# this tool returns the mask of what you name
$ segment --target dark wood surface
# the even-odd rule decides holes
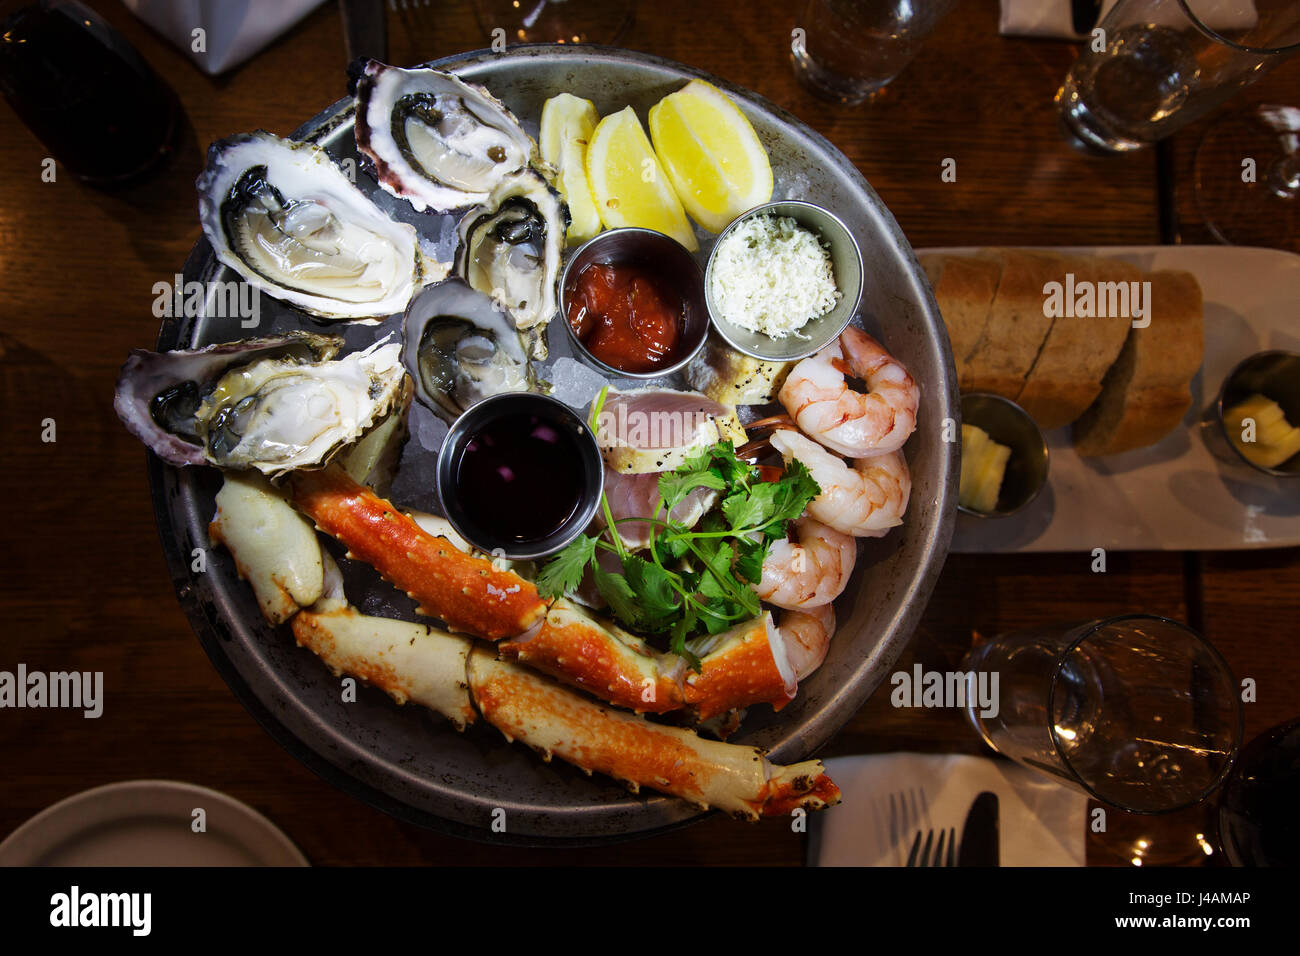
[[[107,681],[105,715],[93,722],[69,711],[0,711],[0,836],[57,800],[89,787],[130,778],[174,778],[211,786],[244,800],[276,821],[316,864],[801,864],[805,840],[780,821],[749,827],[722,818],[608,849],[524,850],[460,841],[399,822],[334,789],[290,757],[244,711],[208,662],[176,603],[158,542],[140,448],[110,411],[114,379],[129,348],[150,345],[158,334],[151,287],[178,271],[199,234],[192,183],[202,161],[199,145],[231,133],[260,127],[284,135],[345,92],[345,58],[338,9],[328,2],[257,57],[224,76],[211,79],[114,1],[90,0],[176,88],[193,129],[187,147],[170,167],[146,186],[120,194],[97,193],[61,171],[55,183],[41,182],[43,148],[6,107],[0,109],[0,257],[6,284],[0,300],[4,511],[0,614],[5,622],[0,669],[103,670]],[[820,102],[796,85],[787,60],[794,14],[777,2],[734,4],[658,0],[643,4],[622,45],[675,59],[756,90],[826,135],[857,164],[889,206],[914,246],[1010,244],[1131,244],[1160,242],[1160,170],[1156,151],[1115,159],[1089,158],[1068,149],[1057,131],[1052,96],[1078,49],[1068,42],[998,38],[996,3],[962,2],[883,97],[867,108],[846,109]],[[1111,555],[1107,574],[1092,574],[1087,555],[951,556],[904,665],[953,665],[978,634],[1126,611],[1159,613],[1200,625],[1240,676],[1258,680],[1260,701],[1246,706],[1247,738],[1299,712],[1300,550],[1221,554],[1141,553]],[[893,709],[879,692],[827,747],[828,754],[899,750],[979,752],[980,747],[954,712]],[[466,1],[390,16],[390,60],[403,65],[488,45],[489,38]],[[1183,189],[1195,128],[1176,138],[1170,155],[1181,233],[1188,241],[1205,241]],[[1300,102],[1300,64],[1293,61],[1236,101]],[[1091,862],[1122,860],[1121,838],[1090,841]],[[957,159],[957,183],[942,183],[939,164]],[[57,442],[40,441],[45,418],[57,422]],[[1175,841],[1193,825],[1164,820]]]

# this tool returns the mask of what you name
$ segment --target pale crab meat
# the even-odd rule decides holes
[[[466,663],[473,641],[440,631],[422,624],[364,615],[339,598],[327,598],[294,617],[292,628],[297,644],[314,652],[338,676],[346,673],[386,692],[397,704],[416,703],[444,716],[459,730],[474,722],[477,713],[470,700],[466,677]]]
[[[274,625],[287,621],[303,607],[312,605],[321,598],[324,586],[324,567],[320,543],[310,522],[292,508],[265,478],[255,472],[227,473],[216,497],[216,513],[209,527],[210,541],[226,546],[234,558],[239,576],[250,583],[265,618]]]

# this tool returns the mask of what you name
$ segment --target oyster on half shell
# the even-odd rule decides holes
[[[168,462],[177,465],[211,464],[224,469],[255,469],[274,479],[294,469],[322,466],[394,415],[403,416],[411,403],[411,387],[400,359],[401,344],[377,342],[364,350],[335,359],[342,339],[300,332],[282,336],[165,353],[133,350],[119,377],[114,407],[128,429]]]
[[[416,394],[421,402],[449,421],[482,399],[501,393],[531,390],[536,382],[520,336],[505,313],[488,295],[475,291],[458,278],[452,278],[422,291],[408,310],[405,323],[403,362],[416,383]]]
[[[507,176],[538,160],[536,144],[524,131],[515,116],[483,87],[464,82],[452,74],[432,69],[401,69],[371,59],[360,62],[356,93],[355,137],[359,150],[369,159],[379,185],[391,194],[406,199],[418,211],[448,212],[485,201],[493,189]]]
[[[287,141],[263,131],[218,140],[209,150],[207,165],[197,180],[201,225],[219,260],[254,286],[291,305],[324,318],[366,320],[368,325],[402,310],[422,285],[444,277],[450,267],[423,254],[415,228],[392,219],[364,195],[317,145]]]
[[[517,329],[527,339],[532,356],[546,358],[545,328],[557,310],[556,287],[570,214],[564,201],[537,171],[529,169],[507,176],[483,204],[468,211],[458,226],[459,243],[456,255],[456,271],[473,289],[488,295],[509,313]]]

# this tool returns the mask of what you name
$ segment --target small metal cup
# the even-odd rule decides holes
[[[1279,350],[1258,352],[1240,362],[1225,378],[1215,402],[1207,410],[1202,419],[1202,429],[1207,445],[1216,456],[1229,464],[1238,465],[1244,464],[1257,471],[1279,478],[1292,478],[1300,476],[1300,453],[1273,468],[1265,467],[1246,458],[1230,434],[1223,413],[1256,392],[1278,403],[1289,423],[1300,424],[1300,354]]]
[[[816,353],[839,336],[858,310],[862,297],[864,267],[858,242],[841,220],[823,207],[805,201],[777,201],[755,207],[736,218],[719,235],[710,255],[704,278],[704,289],[709,312],[715,329],[731,347],[751,357],[767,361],[794,361]],[[792,218],[801,226],[817,235],[828,246],[835,283],[842,296],[834,308],[810,321],[801,329],[780,339],[744,329],[726,320],[712,297],[712,279],[717,251],[729,234],[745,221],[760,214]]]
[[[602,457],[594,435],[586,423],[569,406],[554,398],[534,393],[503,393],[484,399],[462,414],[451,427],[439,453],[436,473],[437,493],[448,521],[462,537],[479,549],[515,560],[534,560],[558,551],[585,529],[594,517],[599,506],[603,490],[604,469]],[[583,486],[579,505],[561,527],[545,538],[523,541],[500,539],[477,525],[466,513],[457,498],[455,481],[460,459],[469,441],[492,421],[502,416],[520,413],[535,414],[574,436],[582,459]]]
[[[690,252],[669,236],[656,231],[639,227],[624,227],[602,232],[582,245],[569,259],[561,275],[559,288],[560,318],[577,355],[584,361],[607,374],[633,379],[655,379],[680,371],[703,347],[710,326],[701,269]],[[595,357],[579,339],[568,319],[569,300],[575,289],[578,275],[590,264],[639,265],[656,270],[679,281],[685,309],[685,318],[678,358],[672,363],[647,372],[628,371],[610,365]]]
[[[1046,483],[1049,469],[1049,453],[1041,431],[1031,416],[1015,402],[991,393],[965,393],[961,399],[961,413],[963,423],[979,427],[994,441],[1011,449],[996,508],[988,513],[957,505],[962,513],[983,518],[1001,518],[1014,514],[1033,502]]]

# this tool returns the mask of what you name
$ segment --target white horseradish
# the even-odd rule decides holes
[[[793,218],[762,215],[745,220],[720,242],[713,259],[710,294],[723,319],[741,328],[779,339],[796,333],[810,321],[833,308],[841,295],[836,286],[829,252],[814,233],[800,226]]]

